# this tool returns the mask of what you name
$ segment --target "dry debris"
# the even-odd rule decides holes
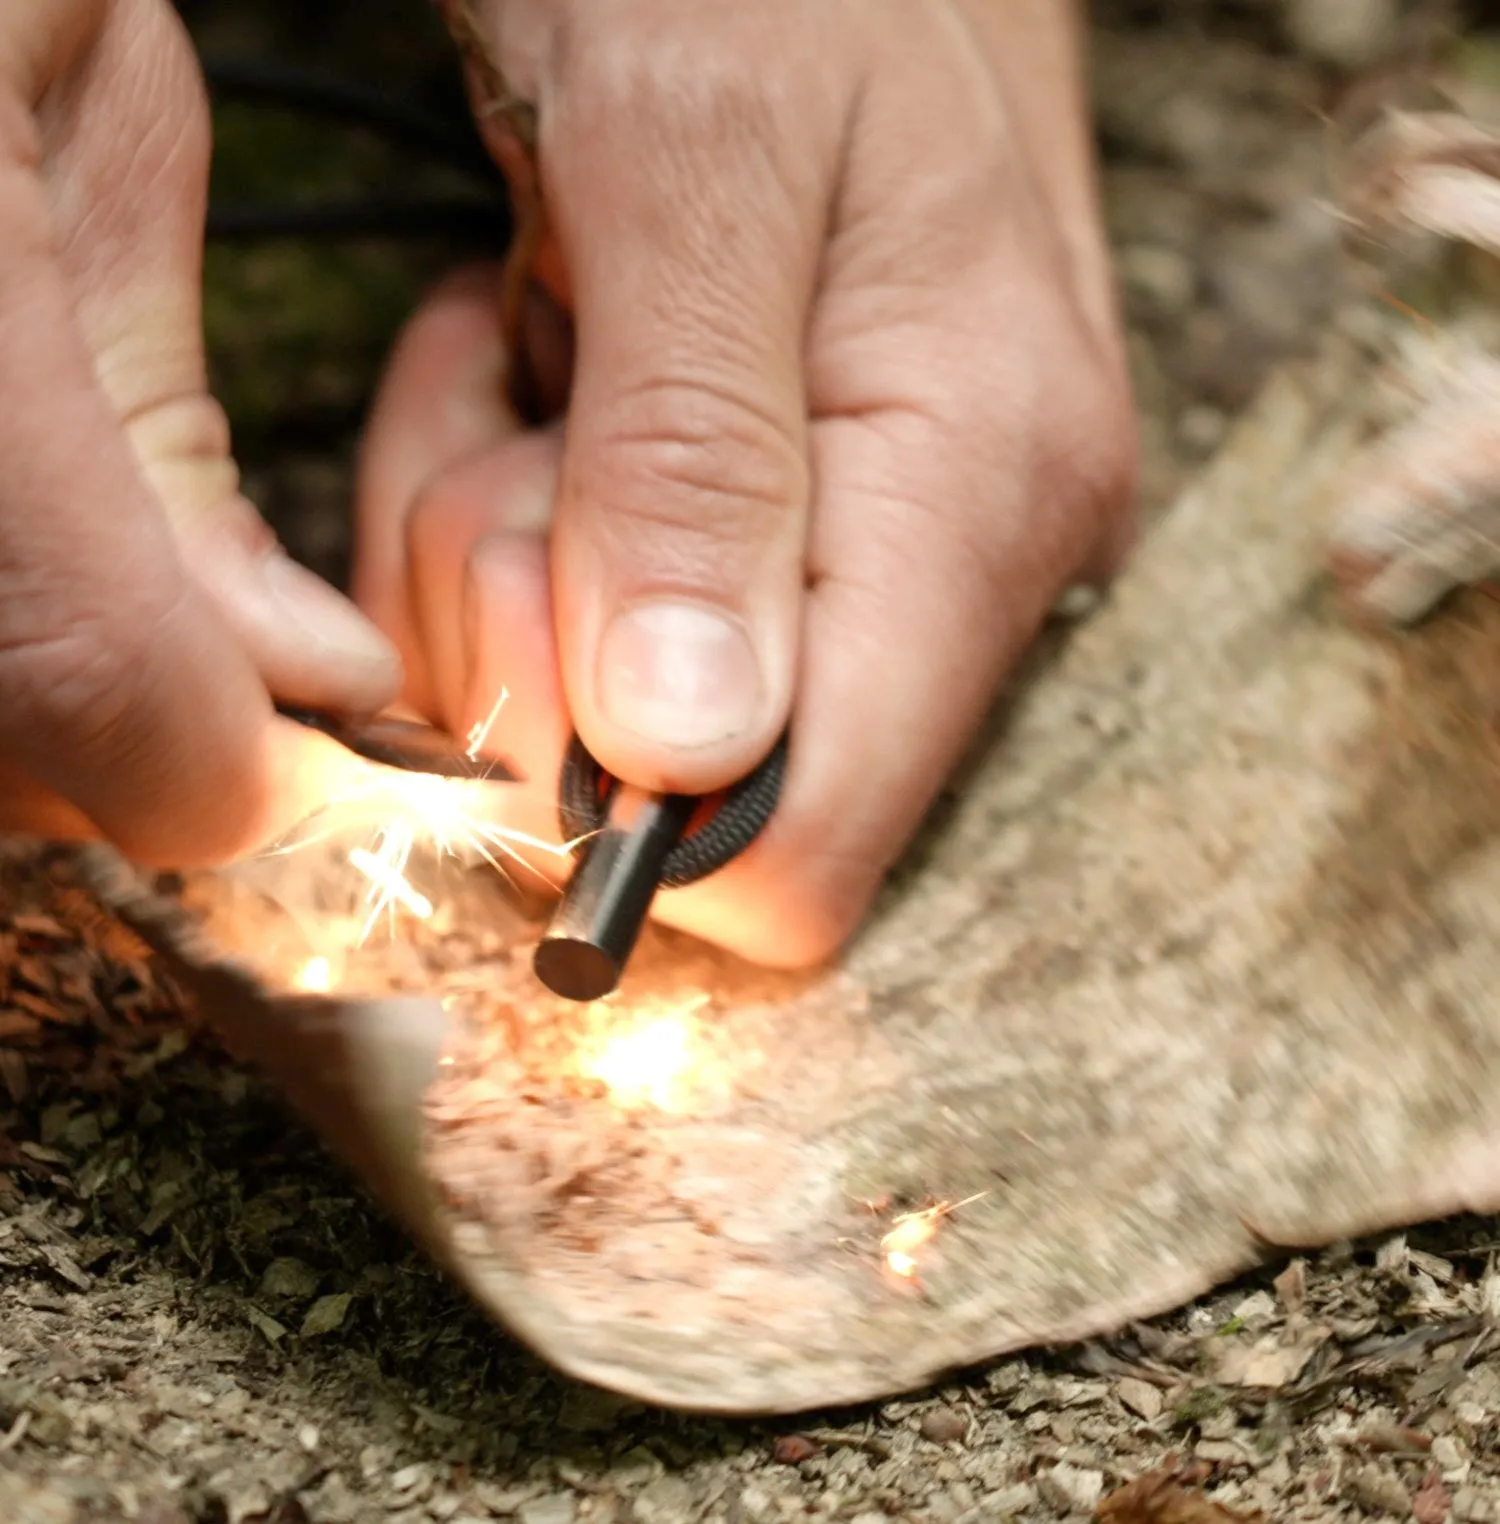
[[[640,1409],[560,1380],[480,1319],[367,1201],[266,1089],[184,1025],[179,1004],[140,952],[68,882],[66,857],[10,854],[0,864],[0,1511],[7,1524],[480,1524],[669,1524],[696,1519],[762,1524],[810,1518],[955,1524],[1097,1516],[1107,1524],[1215,1524],[1385,1516],[1467,1524],[1500,1519],[1500,1240],[1493,1221],[1461,1220],[1276,1266],[1189,1309],[1106,1342],[1007,1360],[929,1394],[788,1429],[690,1420]],[[1268,48],[1236,18],[1150,32],[1102,7],[1097,89],[1109,153],[1105,202],[1120,255],[1146,439],[1147,502],[1164,500],[1211,447],[1269,367],[1306,340],[1339,291],[1338,227],[1319,203],[1327,80],[1309,61]],[[1368,54],[1389,30],[1384,6],[1352,21],[1328,5],[1299,4],[1286,24],[1324,55]],[[293,496],[311,468],[306,458],[262,476]],[[313,30],[303,7],[289,7],[290,25]]]
[[[1103,1524],[1252,1524],[1263,1517],[1257,1513],[1240,1513],[1211,1498],[1198,1487],[1187,1485],[1183,1477],[1192,1473],[1166,1467],[1130,1481],[1101,1502],[1096,1512]]]

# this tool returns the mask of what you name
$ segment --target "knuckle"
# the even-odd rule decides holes
[[[756,221],[773,220],[789,189],[822,185],[835,170],[858,73],[841,50],[832,54],[844,68],[835,76],[821,64],[830,54],[818,46],[830,26],[797,0],[770,0],[757,6],[635,6],[628,28],[599,26],[593,5],[576,4],[574,17],[562,28],[553,66],[557,102],[548,139],[553,151],[597,168],[601,158],[628,152],[635,163],[649,163],[654,230],[669,246],[681,240],[685,212],[740,240],[756,235]],[[759,219],[745,217],[746,201],[758,205]],[[789,49],[786,38],[799,33],[805,46]],[[705,161],[718,167],[718,174],[704,174]]]
[[[694,17],[659,15],[653,20],[640,13],[625,34],[598,26],[591,15],[580,14],[566,31],[563,78],[580,107],[587,110],[589,120],[617,124],[622,119],[669,122],[674,128],[690,125],[732,144],[747,126],[760,126],[772,112],[775,82],[763,71],[750,67],[744,47],[725,46],[720,34],[713,45],[694,45]],[[722,35],[726,16],[709,23]]]
[[[1127,382],[1110,377],[1093,386],[1071,407],[1063,433],[1061,457],[1075,496],[1082,505],[1084,525],[1090,533],[1090,549],[1094,539],[1111,531],[1129,514],[1134,502],[1140,467],[1140,443]]]
[[[573,473],[573,492],[607,507],[616,533],[634,538],[642,532],[700,539],[710,548],[755,547],[800,526],[810,489],[810,470],[802,431],[748,400],[738,388],[665,380],[635,387],[595,423],[596,430]]]

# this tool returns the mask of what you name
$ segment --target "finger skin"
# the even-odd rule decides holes
[[[182,560],[276,695],[291,702],[358,712],[382,707],[400,684],[399,660],[345,598],[291,562],[240,489],[225,417],[208,392],[201,333],[202,240],[209,148],[207,102],[188,39],[162,0],[113,0],[78,67],[52,80],[43,117],[46,146],[39,173],[49,203],[55,263],[66,285],[76,332],[91,357],[97,386],[116,415],[158,509],[171,526]]]
[[[864,97],[861,133],[851,151],[807,352],[816,499],[803,650],[784,793],[769,828],[748,854],[702,885],[658,900],[658,915],[761,962],[799,966],[824,958],[852,933],[880,882],[956,764],[1011,666],[1034,636],[1056,592],[1068,579],[1104,572],[1117,558],[1134,482],[1134,441],[1125,371],[1107,352],[1112,330],[1097,328],[1098,296],[1058,279],[1057,232],[1029,173],[1023,138],[975,67],[908,28]],[[909,151],[912,121],[932,123],[920,158]],[[923,110],[941,90],[946,116]]]
[[[71,837],[101,833],[144,863],[185,867],[220,861],[253,847],[318,800],[317,751],[273,721],[265,676],[284,676],[302,695],[379,694],[395,670],[378,651],[366,670],[319,678],[274,621],[246,619],[229,577],[200,576],[184,557],[223,536],[234,555],[260,544],[264,528],[238,494],[222,415],[205,392],[197,309],[208,148],[207,107],[188,41],[171,9],[157,0],[62,0],[46,7],[8,7],[0,22],[0,782],[6,826]],[[251,565],[250,588],[275,603],[263,556]],[[320,584],[313,604],[340,601]]]
[[[882,878],[972,739],[1013,664],[1067,581],[1110,576],[1129,540],[1136,439],[1084,125],[1071,8],[1023,0],[1025,48],[1001,58],[1004,39],[979,0],[780,11],[780,35],[753,44],[735,28],[757,24],[731,8],[697,7],[698,19],[624,0],[592,10],[603,63],[580,46],[565,25],[573,10],[546,0],[500,6],[501,33],[530,39],[513,71],[517,90],[542,102],[543,169],[575,303],[576,371],[552,538],[557,653],[571,715],[606,767],[633,780],[694,791],[723,776],[658,764],[627,738],[615,750],[596,696],[588,691],[602,617],[589,600],[678,586],[745,608],[791,562],[790,538],[753,536],[783,514],[743,512],[745,465],[781,426],[779,411],[744,403],[768,384],[776,396],[798,390],[806,486],[789,712],[791,747],[783,798],[751,850],[700,885],[659,895],[654,913],[761,963],[802,966],[830,955],[857,925]],[[545,605],[534,596],[538,540],[475,542],[485,517],[429,495],[426,518],[444,522],[424,598],[435,611],[461,566],[472,587],[492,577],[476,640],[542,658],[525,633]],[[826,97],[839,103],[837,172],[820,194],[818,261],[792,362],[785,316],[799,300],[795,281],[764,281],[764,267],[803,259],[801,224],[764,190],[789,183],[777,153],[791,141],[816,182],[820,164],[817,109],[777,112],[796,93],[796,58],[822,60]],[[738,134],[762,148],[761,163],[713,158],[712,118],[676,89],[675,45],[710,61],[708,93],[766,131]],[[447,481],[483,500],[488,469],[475,457]],[[841,48],[820,39],[809,16],[838,14],[848,33]],[[767,473],[761,504],[786,502],[792,473]],[[715,220],[715,193],[741,209],[733,237]],[[654,224],[671,214],[688,232],[670,251]],[[777,429],[738,436],[735,422],[747,411]],[[629,143],[631,158],[612,157],[606,139]]]
[[[412,521],[428,481],[480,451],[517,433],[520,426],[504,401],[504,359],[497,306],[500,272],[492,262],[462,267],[438,285],[403,330],[393,350],[362,440],[355,489],[355,541],[351,585],[356,602],[401,651],[405,668],[404,702],[429,720],[447,722],[439,692],[445,681],[446,663],[432,659],[423,647],[410,556]]]
[[[0,639],[0,717],[12,752],[34,776],[54,786],[127,850],[186,859],[235,851],[254,829],[268,801],[262,738],[271,709],[259,677],[204,596],[191,584],[116,419],[95,384],[91,360],[74,327],[69,299],[51,255],[51,214],[35,178],[13,162],[0,167]]]
[[[388,365],[360,463],[356,516],[355,582],[363,602],[404,650],[417,653],[409,668],[430,716],[460,736],[493,717],[483,754],[512,758],[527,780],[496,801],[496,822],[533,838],[558,841],[556,783],[571,724],[562,697],[551,606],[548,535],[562,443],[556,430],[524,432],[499,402],[496,378],[502,369],[495,298],[499,275],[491,266],[443,282],[409,321]],[[555,882],[564,866],[557,854],[518,852],[534,869]]]
[[[578,22],[560,44],[555,108],[543,117],[541,150],[551,212],[574,303],[575,367],[553,540],[553,589],[561,663],[570,710],[583,741],[609,771],[640,786],[699,794],[731,783],[766,755],[789,715],[800,637],[803,567],[811,502],[802,348],[838,151],[842,106],[822,89],[815,70],[785,69],[772,90],[743,66],[789,12],[781,5],[730,10],[616,4],[616,29]]]

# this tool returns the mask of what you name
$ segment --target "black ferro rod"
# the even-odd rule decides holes
[[[614,790],[604,826],[579,849],[573,872],[533,958],[533,969],[546,988],[563,998],[586,1003],[615,990],[640,934],[661,879],[663,865],[684,832],[698,802],[690,796],[653,793],[642,798],[633,821],[623,826],[614,819],[622,795]]]
[[[554,993],[579,1002],[600,998],[618,986],[658,888],[683,888],[710,876],[743,853],[766,826],[779,797],[788,750],[784,734],[753,772],[729,788],[699,826],[689,833],[688,826],[701,801],[690,796],[661,793],[638,794],[638,814],[626,820],[617,780],[606,774],[575,733],[566,751],[559,779],[559,822],[564,839],[574,843],[575,869],[532,960],[539,980]]]

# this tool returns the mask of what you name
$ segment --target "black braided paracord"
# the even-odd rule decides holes
[[[778,802],[785,770],[787,739],[784,733],[758,767],[728,790],[718,809],[702,826],[682,838],[667,855],[658,880],[662,888],[679,888],[706,878],[746,850],[767,824]],[[564,756],[559,785],[559,818],[564,840],[576,842],[575,854],[587,844],[582,840],[604,828],[616,780],[606,774],[575,733]]]

